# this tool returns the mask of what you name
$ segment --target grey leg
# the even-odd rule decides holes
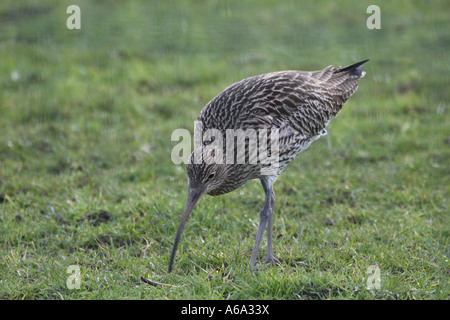
[[[268,197],[266,193],[266,198],[264,206],[261,210],[260,213],[260,222],[255,242],[252,252],[250,260],[250,266],[252,271],[254,270],[255,262],[256,264],[256,259],[260,245],[263,235],[265,229],[268,221],[268,212],[270,209],[270,193]]]
[[[266,226],[268,225],[268,242],[267,257],[267,261],[272,263],[272,264],[276,262],[273,256],[272,237],[273,212],[274,194],[272,188],[275,181],[276,177],[266,177],[260,179],[265,193],[265,201],[264,206],[260,212],[260,222],[256,238],[255,244],[253,248],[250,260],[250,266],[253,272],[258,252]]]
[[[273,208],[275,199],[275,195],[272,189],[271,200],[271,206],[269,212],[268,222],[267,229],[267,255],[266,264],[276,265],[280,263],[277,259],[274,258],[273,251],[272,237],[273,221]]]

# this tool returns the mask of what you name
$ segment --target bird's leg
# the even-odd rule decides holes
[[[277,265],[281,263],[274,257],[273,252],[272,236],[273,220],[273,210],[275,198],[275,195],[272,189],[271,196],[270,209],[268,213],[269,214],[268,218],[267,233],[267,255],[266,264]]]
[[[268,197],[266,193],[266,198],[264,206],[261,210],[260,213],[260,222],[255,242],[252,252],[250,260],[250,266],[252,271],[254,270],[255,262],[256,264],[256,259],[260,245],[263,235],[265,229],[268,221],[268,212],[270,209],[270,194]]]
[[[273,184],[275,181],[275,179],[265,178],[260,178],[265,194],[265,202],[263,207],[260,212],[260,222],[254,246],[252,252],[250,260],[250,266],[253,272],[258,252],[263,235],[264,232],[269,221],[270,227],[270,239],[272,235],[273,212],[273,199],[274,195],[272,189]],[[272,241],[270,240],[270,244],[270,248],[268,248],[268,260],[270,253],[273,259]],[[269,230],[268,235],[269,237]]]

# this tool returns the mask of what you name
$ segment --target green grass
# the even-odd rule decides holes
[[[449,42],[449,1],[401,1],[381,3],[381,30],[366,29],[368,1],[224,1],[166,1],[162,2],[132,1],[113,5],[107,1],[1,1],[0,16],[0,299],[449,299],[449,187],[450,183]],[[370,57],[371,61],[364,66],[367,73],[358,90],[329,127],[329,135],[319,140],[289,165],[275,185],[274,251],[282,266],[251,274],[248,263],[264,198],[260,183],[252,180],[244,187],[223,197],[203,197],[190,217],[178,249],[173,273],[167,274],[169,254],[186,196],[185,169],[171,162],[171,132],[179,127],[193,131],[193,123],[204,104],[233,82],[252,75],[284,69],[317,70],[330,64],[345,65]],[[78,3],[82,12],[82,30],[66,29],[66,7]],[[67,288],[68,266],[79,265],[81,273],[80,290]],[[368,266],[379,266],[381,283],[380,289],[367,290]],[[138,280],[140,275],[179,287],[151,287]],[[259,255],[264,260],[265,241]]]

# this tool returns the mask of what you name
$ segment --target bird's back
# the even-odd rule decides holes
[[[197,120],[202,122],[204,129],[215,128],[220,130],[229,129],[236,129],[277,127],[288,125],[302,134],[309,135],[317,135],[324,127],[340,110],[345,102],[358,88],[358,80],[365,74],[360,66],[364,61],[344,68],[338,68],[331,66],[319,71],[308,72],[292,70],[268,73],[244,79],[233,84],[220,93],[205,106],[200,113]]]

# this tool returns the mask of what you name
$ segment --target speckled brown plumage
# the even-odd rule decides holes
[[[323,70],[308,72],[291,70],[264,74],[244,79],[231,85],[210,101],[201,111],[197,119],[202,123],[203,131],[213,128],[225,133],[226,129],[258,130],[263,129],[271,130],[277,129],[279,133],[279,167],[269,176],[261,174],[262,163],[252,164],[217,164],[195,163],[191,160],[187,167],[190,194],[175,241],[169,267],[171,269],[177,244],[187,218],[198,198],[205,193],[214,196],[230,192],[241,186],[250,179],[260,179],[266,193],[266,202],[261,214],[267,215],[269,220],[268,233],[271,237],[271,225],[273,201],[272,186],[278,176],[295,157],[299,153],[303,151],[315,140],[326,133],[326,125],[338,114],[346,100],[358,89],[358,80],[365,75],[361,66],[366,60],[344,68],[329,66]],[[268,262],[274,262],[271,247],[268,251]],[[250,265],[253,266],[257,249],[255,244]],[[206,150],[211,141],[206,140],[202,142]],[[264,229],[265,224],[263,230],[258,232],[257,241]]]

